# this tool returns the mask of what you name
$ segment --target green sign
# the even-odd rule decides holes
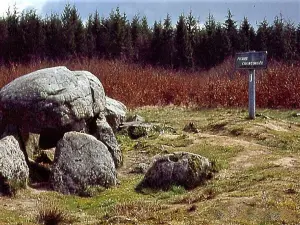
[[[235,59],[235,68],[238,69],[249,69],[247,70],[256,69],[266,69],[267,67],[267,52],[265,51],[261,51],[257,52],[253,51],[254,52],[247,52],[237,53]]]

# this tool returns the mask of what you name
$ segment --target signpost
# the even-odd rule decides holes
[[[255,119],[255,70],[258,69],[266,69],[267,67],[267,52],[265,51],[260,51],[258,52],[252,51],[248,52],[237,53],[235,59],[235,68],[238,69],[245,69],[249,71],[249,88],[248,92],[249,100],[249,118],[251,119]]]

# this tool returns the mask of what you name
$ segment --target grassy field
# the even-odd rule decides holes
[[[134,141],[120,133],[117,137],[122,147],[124,154],[124,166],[118,169],[120,184],[115,187],[103,191],[89,198],[66,196],[50,191],[45,188],[30,188],[20,192],[13,198],[0,198],[0,224],[37,224],[37,216],[50,209],[57,209],[69,224],[170,224],[174,225],[205,224],[297,224],[300,220],[300,120],[296,110],[258,110],[258,116],[256,120],[249,120],[247,110],[243,109],[201,109],[197,108],[172,106],[162,107],[142,107],[131,110],[129,114],[138,114],[142,116],[149,122],[158,123],[164,128],[164,132],[154,132],[146,137]],[[166,192],[157,192],[137,193],[134,189],[143,176],[130,172],[140,162],[148,163],[157,155],[175,151],[186,151],[200,154],[216,161],[219,171],[214,178],[204,185],[188,191],[176,185]],[[191,121],[199,129],[198,133],[183,132],[183,128]]]

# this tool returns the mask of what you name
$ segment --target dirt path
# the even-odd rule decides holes
[[[238,171],[238,170],[252,166],[255,162],[257,158],[259,158],[263,155],[270,154],[270,151],[268,147],[258,144],[252,141],[248,141],[234,137],[228,136],[218,135],[206,133],[198,133],[200,134],[190,136],[193,140],[195,145],[196,144],[200,143],[204,140],[208,142],[213,145],[224,146],[232,146],[243,147],[244,150],[238,153],[238,155],[231,159],[230,163],[230,167],[228,170]]]

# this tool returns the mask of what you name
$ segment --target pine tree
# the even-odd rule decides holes
[[[72,8],[70,4],[67,4],[65,7],[61,17],[62,25],[62,29],[63,43],[65,56],[69,57],[70,56],[79,55],[83,54],[83,51],[85,47],[83,25],[75,5],[74,4]]]
[[[62,32],[62,24],[60,19],[58,15],[56,14],[51,14],[51,16],[45,19],[45,48],[46,56],[51,59],[53,59],[60,58],[64,56],[63,39],[61,34]]]
[[[215,40],[216,27],[216,23],[214,18],[212,14],[210,12],[208,18],[208,19],[205,23],[205,33],[204,40],[203,40],[205,44],[203,51],[204,55],[202,55],[202,61],[205,68],[209,68],[217,64],[217,59],[216,50],[217,52]]]
[[[293,23],[289,22],[287,22],[284,26],[284,32],[283,36],[284,44],[285,48],[284,46],[285,53],[284,56],[283,56],[285,60],[293,60],[297,58],[297,31]]]
[[[257,31],[256,40],[256,50],[261,51],[268,51],[270,43],[271,33],[271,28],[270,28],[268,23],[266,19],[264,19],[260,24]]]
[[[100,19],[100,17],[98,11],[96,10],[93,17],[92,26],[92,33],[95,40],[95,55],[98,57],[104,57],[108,56],[107,49],[108,49],[108,45],[109,39],[108,41],[109,35],[109,20],[104,18]]]
[[[152,33],[148,25],[147,18],[144,16],[141,21],[141,27],[140,34],[138,40],[139,45],[138,48],[139,61],[143,63],[144,64],[150,61],[151,59],[151,51],[150,47],[151,45]]]
[[[93,57],[95,53],[96,45],[96,40],[93,31],[93,16],[91,15],[90,14],[86,23],[86,31],[85,35],[86,45],[86,53],[89,58]]]
[[[124,47],[122,51],[122,59],[130,62],[131,61],[133,60],[135,53],[134,54],[134,49],[132,39],[132,33],[131,26],[129,22],[127,22],[125,26],[125,32],[124,43]]]
[[[131,28],[131,33],[132,45],[133,57],[135,61],[138,61],[139,59],[139,48],[141,47],[140,45],[141,27],[139,16],[135,15],[132,20],[130,28]]]
[[[245,52],[243,51],[247,51],[251,50],[250,45],[250,31],[251,25],[249,23],[247,18],[245,16],[241,24],[239,31],[240,49],[238,50]]]
[[[204,53],[206,48],[205,44],[206,40],[206,33],[204,28],[197,30],[197,31],[195,35],[195,45],[193,51],[193,60],[195,67],[202,68],[204,68],[204,58],[205,53]]]
[[[195,41],[197,29],[197,21],[195,17],[193,16],[192,11],[190,11],[188,16],[186,18],[186,22],[187,30],[189,38],[190,41],[192,46],[195,44]]]
[[[7,30],[8,32],[6,44],[4,51],[5,51],[5,57],[6,61],[10,62],[11,61],[19,61],[23,55],[22,48],[23,43],[22,39],[22,35],[20,30],[19,21],[19,14],[15,6],[12,13],[9,8],[8,10],[6,20]]]
[[[8,33],[7,26],[6,22],[4,18],[0,17],[0,34],[3,34],[1,35],[0,36],[0,66],[2,61],[3,63],[5,59],[5,57],[4,59],[5,55],[5,48],[8,36]]]
[[[171,18],[169,14],[167,14],[167,16],[165,20],[164,21],[162,35],[162,48],[163,48],[161,60],[161,64],[164,66],[169,67],[173,67],[173,59],[174,51],[173,30]]]
[[[296,34],[296,44],[297,42],[296,46],[297,56],[298,60],[300,60],[300,22],[297,27]]]
[[[195,58],[194,49],[196,48],[197,38],[197,34],[199,30],[198,27],[198,22],[194,16],[193,15],[191,10],[186,18],[187,29],[188,35],[188,39],[190,43],[190,49],[192,58],[190,64],[191,62],[191,67],[194,68],[194,64]]]
[[[238,50],[243,51],[251,51],[256,50],[256,36],[254,28],[251,25],[246,17],[245,16],[240,26],[239,31],[240,49]]]
[[[233,20],[233,16],[230,10],[228,10],[228,14],[225,21],[225,27],[227,35],[229,38],[231,47],[230,50],[230,54],[233,55],[240,49],[239,43],[238,34],[237,28],[236,21]]]
[[[184,15],[181,15],[178,21],[176,26],[175,37],[175,42],[174,40],[176,52],[175,53],[174,64],[175,62],[175,68],[187,68],[192,66],[192,56],[191,43],[190,43],[188,31],[185,18]]]
[[[143,35],[144,33],[144,35],[149,37],[150,35],[151,37],[151,31],[148,24],[147,19],[147,18],[148,17],[144,16],[141,21],[141,31]]]
[[[79,17],[76,25],[75,28],[75,36],[76,54],[78,56],[84,56],[86,53],[86,42],[85,38],[86,36],[85,32],[85,28],[81,19]]]
[[[208,16],[207,20],[208,19],[205,23],[205,28],[208,35],[208,36],[212,36],[214,33],[216,29],[216,22],[213,15],[210,12]]]
[[[62,50],[64,54],[65,57],[72,55],[74,55],[76,50],[75,35],[75,20],[78,18],[74,18],[73,15],[72,8],[70,4],[67,4],[65,7],[61,17],[62,25],[63,48]]]
[[[163,45],[162,40],[162,26],[161,22],[159,22],[155,21],[153,28],[153,36],[151,40],[151,63],[154,65],[160,65],[162,53],[163,49],[162,48]]]
[[[120,58],[122,53],[125,49],[126,24],[127,20],[125,13],[123,16],[122,16],[118,7],[116,11],[112,11],[110,15],[109,22],[109,44],[108,51],[112,58]]]
[[[102,57],[111,58],[112,58],[112,56],[110,52],[111,41],[111,37],[110,35],[111,31],[111,27],[112,21],[109,19],[111,18],[101,18],[100,37],[98,41],[101,41],[99,42],[98,42],[100,46],[100,54]]]
[[[284,56],[286,51],[286,47],[284,37],[284,24],[282,16],[278,17],[277,15],[271,28],[270,49],[269,47],[269,50],[270,56],[278,60],[279,60]]]
[[[45,41],[45,34],[44,25],[42,21],[38,16],[34,10],[31,10],[27,11],[23,11],[20,18],[20,31],[22,35],[22,40],[23,44],[22,48],[23,60],[28,61],[30,61],[34,59],[43,57],[44,53]]]
[[[215,32],[213,38],[214,43],[215,47],[215,53],[214,61],[217,63],[215,64],[222,63],[228,55],[228,53],[230,50],[230,41],[228,36],[227,35],[225,30],[220,23],[217,23]]]
[[[256,48],[256,33],[253,27],[251,25],[249,32],[249,46],[251,51],[255,50]]]

